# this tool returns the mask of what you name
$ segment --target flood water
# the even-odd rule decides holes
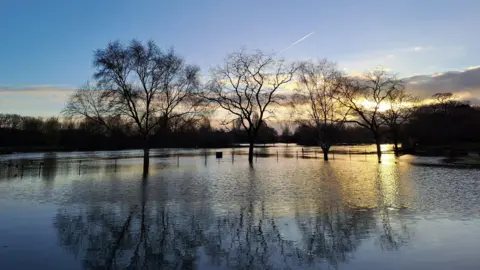
[[[480,269],[480,170],[417,166],[411,162],[420,158],[405,156],[397,159],[387,153],[381,165],[365,150],[350,147],[327,162],[317,159],[313,148],[305,148],[303,155],[300,147],[261,148],[253,166],[249,165],[243,149],[236,149],[234,156],[227,148],[222,159],[216,160],[212,149],[206,157],[203,150],[172,149],[152,151],[151,170],[147,179],[142,179],[141,151],[23,154],[0,157],[3,164],[0,170],[0,269],[388,269]]]

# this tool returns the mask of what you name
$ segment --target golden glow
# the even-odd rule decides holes
[[[294,212],[298,214],[312,212],[327,213],[333,209],[369,209],[392,208],[397,209],[411,206],[412,192],[410,180],[401,173],[403,165],[392,162],[379,164],[358,162],[351,162],[347,168],[344,162],[307,167],[300,166],[296,169],[289,171],[289,176],[278,178],[262,177],[262,182],[267,181],[268,188],[265,204],[270,211],[275,215],[281,216],[288,215]],[[297,176],[292,179],[292,175]]]
[[[371,101],[365,100],[364,100],[360,102],[361,105],[368,110],[374,110],[377,105],[377,104]],[[390,109],[390,104],[388,104],[385,102],[378,104],[378,111],[381,112],[388,111],[386,110]]]

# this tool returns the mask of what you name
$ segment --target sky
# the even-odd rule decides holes
[[[340,68],[351,74],[360,73],[376,67],[386,68],[402,77],[416,76],[413,84],[420,94],[425,89],[439,84],[437,75],[448,74],[448,78],[440,77],[452,91],[457,91],[476,99],[476,90],[480,88],[480,69],[476,69],[480,64],[480,36],[478,32],[480,0],[459,0],[455,1],[437,0],[383,0],[291,1],[255,0],[232,1],[226,0],[151,0],[55,0],[0,0],[0,113],[18,113],[24,115],[43,116],[58,115],[71,91],[93,80],[92,56],[95,49],[104,48],[109,41],[118,40],[127,42],[134,38],[143,41],[152,40],[163,49],[172,47],[190,63],[199,65],[205,75],[209,69],[222,62],[228,53],[243,48],[277,53],[290,61],[324,58],[337,62]],[[462,80],[465,76],[470,80],[467,88]]]

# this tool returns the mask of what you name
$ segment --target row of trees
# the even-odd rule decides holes
[[[172,50],[165,52],[161,50],[151,41],[145,44],[135,40],[126,45],[116,41],[95,52],[93,63],[96,70],[93,76],[95,81],[72,95],[64,111],[65,116],[85,118],[102,126],[113,133],[113,118],[133,127],[143,142],[145,171],[148,171],[151,138],[180,119],[187,122],[197,122],[219,111],[220,125],[240,127],[245,131],[249,145],[249,161],[253,162],[253,148],[267,120],[276,116],[279,108],[289,108],[296,124],[312,128],[316,131],[316,141],[323,151],[326,161],[331,146],[337,142],[338,133],[354,125],[367,129],[377,146],[377,153],[380,161],[381,155],[380,144],[385,131],[391,134],[397,150],[400,127],[408,121],[415,110],[418,99],[405,92],[404,82],[384,70],[373,70],[360,77],[348,76],[339,70],[335,64],[326,60],[289,63],[258,51],[251,54],[243,50],[228,55],[224,63],[212,69],[208,80],[202,84],[198,67],[186,64],[183,59]]]
[[[205,87],[200,85],[199,68],[184,63],[183,59],[171,51],[163,52],[152,42],[144,44],[134,40],[128,45],[124,45],[119,42],[114,42],[95,52],[93,64],[96,69],[94,76],[95,84],[77,91],[70,99],[64,111],[67,116],[74,117],[81,116],[96,122],[110,131],[109,119],[118,118],[135,126],[144,143],[144,171],[148,173],[149,159],[150,139],[156,128],[165,129],[171,121],[181,117],[196,120],[210,114],[218,107],[226,110],[234,119],[225,120],[224,124],[238,122],[247,133],[250,145],[249,161],[253,161],[253,146],[273,104],[277,103],[280,97],[275,93],[293,78],[295,66],[286,64],[262,53],[248,54],[242,51],[229,56],[225,64],[212,70],[212,78]]]
[[[282,104],[288,96],[279,92],[293,80],[298,70],[305,72],[310,68],[304,63],[298,64],[290,64],[260,52],[251,54],[241,51],[228,56],[225,64],[212,70],[211,78],[204,87],[200,85],[199,68],[184,63],[183,59],[171,51],[163,52],[152,42],[144,44],[134,40],[126,46],[118,42],[109,43],[106,48],[95,51],[93,64],[96,69],[94,76],[95,85],[77,91],[71,98],[63,113],[71,117],[82,116],[112,131],[111,119],[121,119],[135,127],[144,142],[144,169],[148,172],[150,139],[156,129],[165,129],[171,121],[181,117],[192,120],[202,118],[218,107],[229,113],[222,124],[239,123],[248,134],[249,148],[249,162],[253,161],[253,148],[259,132],[267,118],[275,115],[271,109]],[[365,116],[366,112],[358,110],[355,98],[366,87],[361,87],[358,81],[347,81],[345,76],[335,76],[333,83],[342,86],[337,88],[345,91],[343,105],[351,107],[366,123],[360,123],[369,127],[376,137],[377,123],[371,121]],[[326,136],[319,134],[322,147],[328,159],[329,143]],[[328,129],[338,120],[333,118],[320,124],[316,118],[317,126],[323,125],[322,130]],[[396,82],[388,80],[388,87],[395,89]],[[372,89],[375,96],[384,88]],[[305,86],[311,82],[300,80]]]
[[[134,126],[114,118],[115,122],[110,122],[111,131],[94,121],[84,118],[74,122],[73,119],[52,117],[46,118],[22,116],[14,114],[0,114],[0,148],[0,152],[7,153],[13,151],[38,151],[65,150],[69,151],[82,150],[104,150],[137,149],[142,147],[142,139],[138,134]],[[156,148],[180,147],[201,148],[214,148],[229,147],[236,144],[248,143],[250,137],[238,121],[228,129],[212,126],[210,118],[205,118],[195,122],[191,121],[187,122],[180,118],[164,130],[156,128],[151,137],[150,146]],[[256,144],[266,144],[277,143],[296,144],[310,146],[318,145],[317,140],[316,130],[306,125],[299,125],[291,131],[289,125],[285,125],[280,134],[265,121],[256,139]],[[360,127],[346,125],[335,135],[335,143],[351,144],[372,143],[371,137],[367,130]]]
[[[433,102],[429,104],[424,104],[417,107],[409,117],[409,121],[400,127],[400,131],[403,136],[403,146],[412,147],[417,144],[431,148],[436,147],[440,150],[439,154],[447,150],[450,155],[455,155],[457,151],[476,151],[480,152],[477,145],[480,137],[480,108],[469,105],[469,102],[456,100],[452,93],[435,94],[432,98]]]
[[[292,97],[290,103],[295,112],[298,122],[315,130],[318,145],[322,148],[325,160],[328,160],[328,154],[331,146],[337,142],[338,135],[348,124],[355,124],[369,131],[377,147],[378,160],[382,159],[380,146],[385,129],[392,134],[396,150],[398,151],[398,143],[399,127],[407,121],[415,109],[415,105],[418,101],[415,97],[405,92],[403,82],[384,70],[375,70],[368,72],[361,77],[350,77],[339,71],[335,64],[326,60],[315,62],[302,62],[298,70],[298,79],[296,91]]]
[[[56,117],[45,118],[35,117],[27,117],[14,114],[0,114],[0,148],[0,152],[46,150],[107,150],[143,148],[142,138],[132,125],[117,118],[106,119],[109,129],[95,121],[85,118],[80,119],[75,121],[71,119],[60,119]],[[204,118],[197,121],[191,121],[180,117],[171,122],[166,129],[157,128],[152,132],[150,145],[157,148],[172,147],[189,147],[194,148],[225,147],[248,141],[246,132],[241,129],[235,127],[228,131],[212,127],[209,118]],[[275,143],[278,139],[275,129],[265,125],[260,132],[258,138],[258,143]]]
[[[47,118],[23,116],[14,114],[0,114],[0,152],[5,153],[13,151],[38,151],[65,150],[69,151],[82,150],[104,150],[137,149],[143,147],[141,137],[132,125],[114,118],[108,123],[112,130],[108,130],[104,126],[86,118],[75,121],[71,119],[52,117]],[[214,148],[229,147],[236,144],[248,143],[250,137],[237,120],[236,126],[225,128],[212,126],[210,118],[187,122],[179,118],[164,129],[155,129],[151,137],[150,146],[156,148],[180,147],[199,148]],[[280,134],[265,121],[256,138],[256,144],[289,143],[312,146],[317,145],[315,129],[299,124],[292,132],[287,125]],[[346,143],[350,144],[365,143],[371,143],[370,135],[361,127],[343,127],[335,139],[335,143]]]

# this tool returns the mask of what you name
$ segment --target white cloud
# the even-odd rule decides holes
[[[479,66],[471,66],[467,68],[467,70],[471,70],[478,69],[480,68],[480,64]]]

